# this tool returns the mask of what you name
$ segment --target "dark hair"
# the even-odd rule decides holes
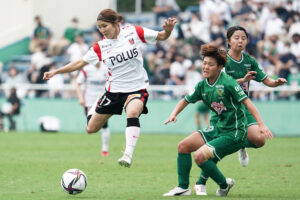
[[[203,57],[213,57],[217,62],[218,66],[222,65],[224,67],[227,61],[227,58],[226,51],[221,49],[216,46],[208,44],[205,44],[201,46],[201,53]]]
[[[104,21],[108,22],[113,23],[117,21],[118,22],[122,21],[123,17],[115,11],[111,9],[105,9],[103,10],[99,13],[99,14],[97,18],[97,21],[101,20]]]
[[[232,35],[233,35],[235,31],[243,31],[246,35],[248,39],[248,34],[245,28],[244,28],[240,26],[232,26],[234,27],[230,27],[227,31],[227,37],[226,35],[227,39],[230,39]]]

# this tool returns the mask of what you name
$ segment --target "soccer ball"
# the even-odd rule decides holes
[[[87,185],[87,178],[84,172],[78,169],[68,169],[62,176],[61,181],[61,185],[64,190],[65,191],[70,194],[75,195],[73,194],[78,194],[84,191]]]

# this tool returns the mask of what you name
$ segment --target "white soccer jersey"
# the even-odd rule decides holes
[[[85,85],[84,92],[85,106],[88,107],[94,106],[93,105],[96,100],[104,91],[104,87],[107,77],[107,67],[103,64],[101,64],[100,68],[96,68],[96,66],[94,65],[89,64],[84,67],[79,74],[76,81],[77,83]]]
[[[100,61],[103,61],[108,68],[108,78],[106,84],[106,90],[109,92],[123,92],[121,93],[131,92],[146,88],[149,84],[148,76],[143,66],[143,62],[142,49],[143,43],[150,43],[155,44],[158,33],[159,32],[149,29],[131,25],[120,28],[120,32],[117,39],[110,39],[104,38],[96,43],[86,54],[82,59],[91,64],[95,64]]]

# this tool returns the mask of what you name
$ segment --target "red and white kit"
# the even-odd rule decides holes
[[[104,37],[102,40],[97,42],[86,54],[83,58],[83,60],[91,64],[95,64],[100,61],[103,61],[108,68],[108,76],[106,84],[106,91],[115,93],[120,92],[125,93],[145,89],[149,84],[148,76],[143,66],[143,60],[142,51],[143,43],[155,44],[158,33],[159,32],[138,26],[126,26],[121,28],[117,39],[108,39]]]
[[[98,98],[104,93],[104,86],[106,82],[107,76],[107,68],[102,62],[100,68],[98,68],[94,65],[89,64],[84,67],[79,74],[77,78],[76,82],[80,84],[84,84],[84,92],[85,106],[89,108],[93,105]]]

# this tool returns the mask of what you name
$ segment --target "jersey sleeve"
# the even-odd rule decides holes
[[[200,91],[200,86],[202,82],[202,81],[198,83],[195,87],[193,91],[188,94],[184,97],[185,101],[187,101],[189,103],[194,103],[200,100],[202,100],[201,89]]]
[[[158,31],[156,31],[146,28],[138,26],[134,26],[138,35],[142,42],[151,44],[155,44],[156,42],[157,34],[158,36]]]
[[[252,70],[257,72],[256,77],[254,80],[258,82],[261,82],[265,80],[268,76],[262,69],[254,58],[251,57]]]
[[[240,102],[248,98],[248,97],[242,89],[238,83],[235,79],[229,79],[228,83],[227,88],[232,96],[234,100],[235,99],[238,102]]]
[[[88,63],[91,64],[95,65],[100,61],[102,60],[101,54],[101,50],[99,44],[97,43],[92,47],[90,48],[88,52],[84,55],[82,59]]]
[[[81,70],[76,79],[76,83],[83,84],[85,82],[86,78],[86,73],[84,69],[82,70]]]

